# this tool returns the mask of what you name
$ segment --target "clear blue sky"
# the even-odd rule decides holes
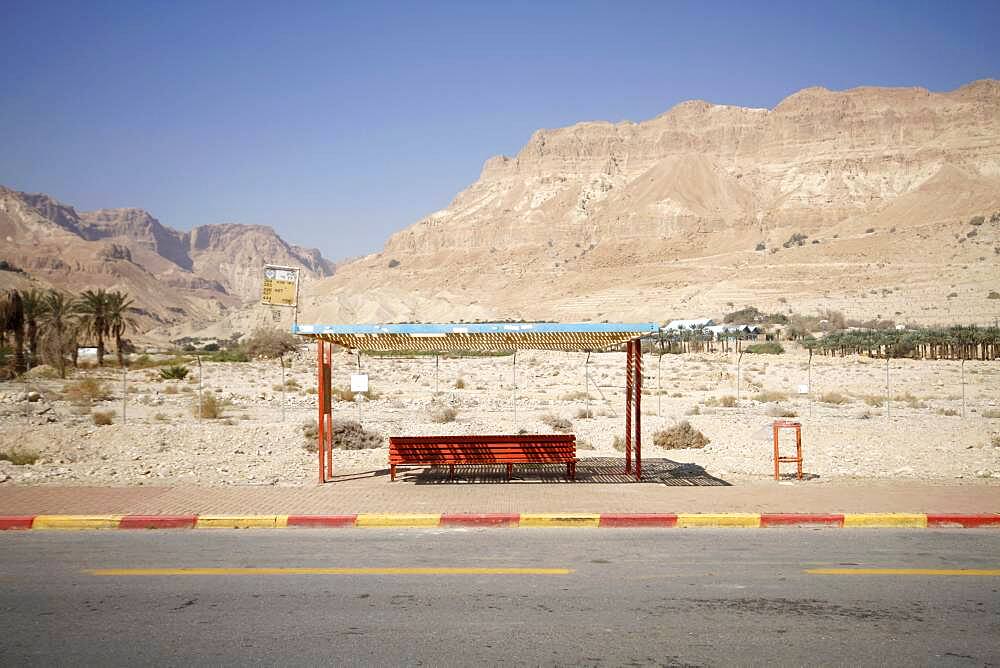
[[[0,45],[0,185],[52,195],[81,209],[134,206],[148,209],[164,223],[182,229],[217,221],[270,224],[290,241],[317,246],[332,259],[378,250],[387,235],[446,205],[453,195],[476,179],[484,160],[495,154],[515,154],[535,129],[589,120],[644,120],[690,98],[768,108],[799,88],[817,85],[839,90],[860,85],[921,86],[940,92],[980,78],[1000,78],[1000,1],[728,2],[355,2],[52,2],[4,0],[0,6],[4,26]]]

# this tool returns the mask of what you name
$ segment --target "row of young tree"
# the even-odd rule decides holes
[[[87,290],[76,296],[60,291],[31,289],[22,291],[10,290],[0,296],[0,324],[1,328],[0,349],[7,348],[9,339],[12,344],[14,374],[19,374],[43,362],[56,368],[61,377],[65,377],[67,365],[71,362],[75,367],[78,361],[77,352],[81,343],[96,344],[97,364],[103,366],[107,340],[113,339],[119,365],[124,365],[124,355],[126,347],[125,334],[137,326],[131,316],[133,302],[126,293],[117,291]]]
[[[898,330],[850,330],[831,332],[820,338],[807,337],[801,341],[804,346],[825,355],[841,355],[860,354],[877,357],[960,360],[991,360],[1000,358],[1000,327],[953,326],[947,327]]]

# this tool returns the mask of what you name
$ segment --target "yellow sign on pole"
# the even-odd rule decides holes
[[[265,265],[261,297],[261,303],[265,305],[280,306],[297,306],[297,298],[299,274],[299,270],[295,268],[272,265]]]

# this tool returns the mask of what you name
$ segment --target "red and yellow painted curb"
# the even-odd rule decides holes
[[[488,513],[402,514],[373,513],[367,514],[313,515],[229,515],[225,514],[183,515],[0,515],[0,530],[176,529],[313,528],[419,528],[437,527],[458,528],[472,527],[603,528],[770,528],[793,527],[878,528],[1000,528],[1000,513],[967,514],[953,513],[856,513],[816,514],[794,513]]]

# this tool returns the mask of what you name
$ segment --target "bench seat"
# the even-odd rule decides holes
[[[402,465],[421,465],[425,466],[448,465],[452,476],[456,465],[506,465],[509,480],[514,464],[537,464],[566,463],[568,477],[575,480],[576,452],[575,436],[571,434],[550,434],[540,435],[520,434],[516,435],[434,436],[394,436],[389,438],[389,463],[391,480],[395,479],[396,467]]]

